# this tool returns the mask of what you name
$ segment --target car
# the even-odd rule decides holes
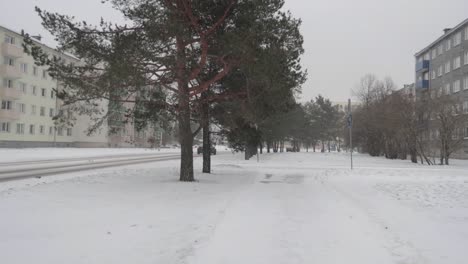
[[[201,146],[197,148],[197,154],[202,154],[203,152],[203,147]],[[211,155],[216,155],[216,148],[213,146],[211,146]]]

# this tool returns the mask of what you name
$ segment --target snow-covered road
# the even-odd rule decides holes
[[[98,173],[82,173],[44,179],[33,179],[0,185],[0,255],[3,263],[180,263],[205,264],[242,263],[262,264],[266,263],[371,264],[380,263],[417,264],[466,264],[468,256],[468,162],[456,160],[451,167],[429,167],[411,164],[407,161],[392,161],[360,155],[356,157],[357,168],[352,172],[347,168],[348,162],[345,154],[297,153],[263,155],[260,162],[243,161],[241,155],[213,157],[213,175],[198,175],[199,183],[177,183],[177,160],[159,164],[146,164],[124,169],[108,169]]]

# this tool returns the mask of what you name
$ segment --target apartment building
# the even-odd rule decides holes
[[[456,97],[462,102],[461,106],[465,114],[468,114],[468,19],[453,28],[448,28],[443,31],[443,35],[422,50],[415,54],[416,64],[415,70],[416,90],[418,94],[425,93],[433,97],[444,95],[450,95]],[[468,158],[468,123],[461,132],[459,136],[464,137],[464,144],[460,151],[455,156],[461,158]]]
[[[117,134],[109,134],[108,126],[103,126],[98,132],[88,135],[87,130],[91,122],[91,118],[86,116],[74,116],[75,123],[69,126],[59,125],[52,118],[59,113],[72,116],[77,114],[63,108],[61,102],[56,96],[54,91],[62,89],[59,82],[48,75],[47,68],[35,65],[33,58],[25,53],[22,48],[23,34],[14,31],[4,27],[0,26],[0,113],[0,147],[118,147],[147,146],[148,136],[145,132],[137,133],[130,123],[121,128]],[[79,63],[78,59],[70,55],[59,53],[52,48],[40,43],[39,37],[36,42],[48,53],[60,57],[67,63]],[[101,102],[103,108],[108,107],[108,102]]]

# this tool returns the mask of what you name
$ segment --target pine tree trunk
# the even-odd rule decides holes
[[[193,137],[191,128],[190,123],[190,113],[185,108],[182,112],[182,109],[179,114],[179,127],[181,150],[181,156],[180,177],[180,181],[189,182],[194,181],[193,160]]]
[[[191,128],[191,112],[188,82],[185,76],[186,61],[185,56],[186,56],[184,44],[182,39],[178,38],[176,39],[177,49],[177,78],[179,111],[178,119],[179,123],[179,139],[181,146],[180,181],[186,182],[190,182],[194,181],[193,160],[193,136]]]
[[[204,92],[201,97],[203,101],[202,106],[202,113],[203,145],[203,167],[202,172],[205,173],[211,173],[211,142],[210,137],[209,116],[209,105],[206,101],[207,97],[206,92]]]
[[[271,144],[270,141],[268,141],[266,142],[267,146],[267,153],[270,153],[271,149],[269,148],[271,148]]]

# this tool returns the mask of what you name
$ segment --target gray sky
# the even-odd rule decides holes
[[[321,94],[335,101],[344,101],[351,95],[350,91],[366,73],[375,73],[378,77],[391,76],[399,86],[414,82],[414,54],[442,35],[443,28],[452,27],[468,18],[468,0],[297,0],[286,0],[286,9],[290,9],[294,16],[303,19],[301,31],[304,36],[306,53],[302,60],[304,68],[308,69],[309,79],[303,88],[302,101],[307,100]],[[38,33],[46,37],[45,43],[53,43],[51,38],[41,27],[40,20],[34,11],[36,5],[43,9],[73,15],[78,19],[96,23],[102,17],[111,21],[122,22],[121,16],[108,5],[103,5],[100,0],[0,0],[0,6],[3,11],[0,17],[0,24],[18,31],[24,29],[31,34]]]

